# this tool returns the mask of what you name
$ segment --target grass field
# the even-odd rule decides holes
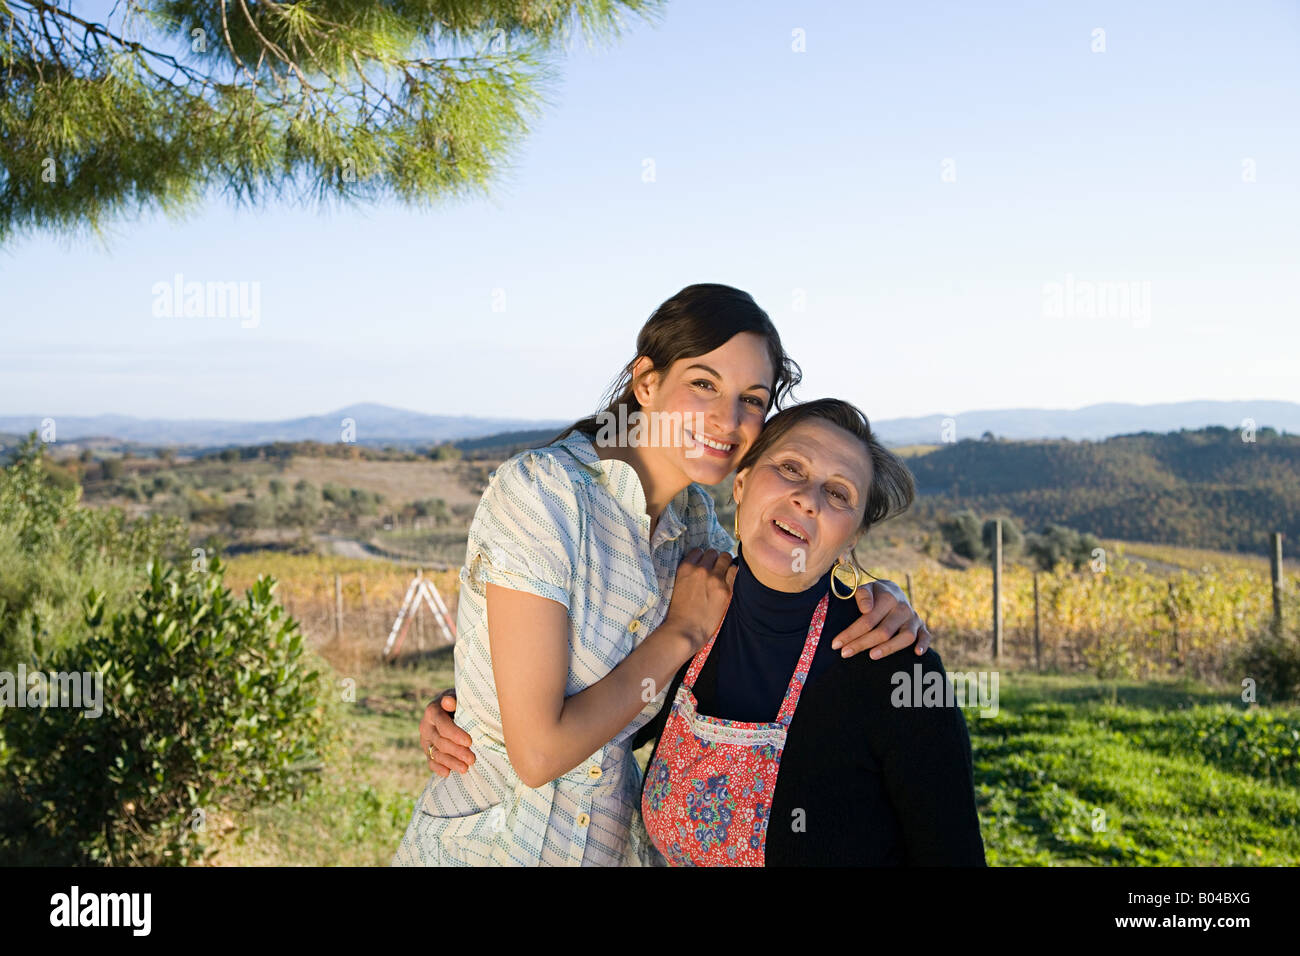
[[[1300,712],[1293,708],[1245,708],[1230,695],[1188,684],[1122,682],[1106,685],[1086,678],[1004,674],[1000,714],[985,720],[968,711],[982,826],[990,865],[1296,865],[1300,860]]]
[[[975,763],[977,793],[988,861],[996,865],[1298,865],[1300,856],[1300,708],[1245,707],[1234,685],[1222,688],[1172,679],[1102,681],[1084,674],[1042,674],[1001,668],[999,714],[988,719],[966,710]],[[215,862],[229,864],[386,865],[406,825],[414,799],[428,778],[417,740],[419,717],[433,692],[453,682],[452,654],[426,625],[423,653],[412,635],[398,667],[381,664],[379,653],[412,571],[384,562],[249,554],[230,559],[226,584],[241,590],[260,572],[275,573],[309,640],[331,665],[340,694],[353,681],[343,746],[300,801],[258,811],[246,821],[251,829],[242,843],[229,842]],[[965,653],[959,627],[952,634],[939,626],[935,645],[950,672],[960,665],[987,667]],[[953,606],[982,602],[983,578],[945,572],[965,593]],[[341,635],[332,631],[333,574],[341,574],[347,608]],[[920,575],[927,610],[937,613],[949,603],[928,577]],[[455,571],[432,576],[454,613],[456,597]]]
[[[1089,678],[1003,673],[999,715],[987,719],[968,709],[980,819],[990,865],[1300,865],[1300,714],[1295,708],[1256,708],[1247,712],[1228,695],[1198,685],[1157,682],[1100,683]],[[216,864],[387,865],[406,825],[413,801],[428,777],[417,743],[418,719],[433,691],[452,682],[451,652],[446,649],[429,653],[409,666],[379,667],[359,676],[346,730],[348,743],[300,801],[260,810],[245,821],[251,829],[241,842],[231,841],[215,860]]]

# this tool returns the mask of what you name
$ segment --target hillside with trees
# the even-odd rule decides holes
[[[965,440],[907,460],[918,484],[917,514],[936,516],[967,507],[981,513],[1004,512],[1015,516],[1026,526],[1065,525],[1103,537],[1242,551],[1262,551],[1270,531],[1281,531],[1291,542],[1300,539],[1300,437],[1261,428],[1248,442],[1238,430],[1216,427],[1164,434],[1143,433],[1115,437],[1101,442]]]

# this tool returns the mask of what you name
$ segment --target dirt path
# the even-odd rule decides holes
[[[367,542],[336,535],[318,534],[315,539],[320,543],[326,545],[333,554],[349,558],[384,561],[404,565],[417,564],[430,570],[448,571],[451,567],[448,563],[429,560],[420,560],[378,548]]]
[[[1156,574],[1175,575],[1181,572],[1194,569],[1151,558],[1125,555],[1125,559],[1141,565],[1148,571]]]
[[[360,542],[353,539],[330,535],[317,535],[317,541],[328,546],[331,553],[348,558],[376,560],[387,560],[379,555],[372,553]]]

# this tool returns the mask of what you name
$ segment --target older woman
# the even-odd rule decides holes
[[[645,778],[641,807],[645,827],[656,849],[671,863],[690,865],[984,865],[984,856],[974,798],[970,744],[963,716],[951,701],[920,707],[896,706],[899,668],[907,681],[933,673],[946,680],[938,654],[928,651],[915,666],[859,655],[843,661],[824,634],[836,635],[858,612],[852,599],[858,575],[852,548],[870,526],[911,504],[914,483],[903,464],[876,441],[862,412],[845,402],[822,400],[788,408],[770,420],[739,466],[734,482],[738,568],[729,607],[716,633],[672,681],[667,706],[637,734],[633,747],[658,737]],[[690,558],[708,563],[706,553],[695,551]],[[848,586],[836,580],[847,568]]]

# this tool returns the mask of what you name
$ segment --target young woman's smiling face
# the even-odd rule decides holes
[[[769,406],[774,372],[765,338],[755,333],[738,333],[714,351],[674,362],[662,376],[650,376],[636,391],[644,412],[681,413],[681,442],[655,450],[668,457],[692,481],[710,486],[722,481],[731,473],[760,433]],[[649,360],[643,357],[634,367],[635,374],[650,370]]]
[[[817,582],[838,558],[847,554],[859,536],[873,473],[869,452],[853,434],[825,420],[811,419],[798,423],[752,466],[737,474],[734,484],[739,529],[746,562],[761,582],[780,591],[803,591]]]

